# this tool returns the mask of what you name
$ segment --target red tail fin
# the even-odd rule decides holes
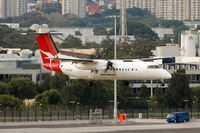
[[[43,62],[43,66],[47,69],[58,72],[62,73],[62,70],[60,68],[60,62],[59,60],[55,60],[52,58],[57,58],[58,56],[59,51],[58,50],[56,47],[56,46],[50,34],[49,33],[46,33],[42,34],[38,36],[37,35],[37,40],[40,51],[42,58]]]

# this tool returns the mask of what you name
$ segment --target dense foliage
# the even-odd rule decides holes
[[[177,73],[172,74],[172,78],[170,79],[169,86],[167,89],[166,94],[167,101],[168,106],[176,108],[183,107],[184,107],[186,103],[185,104],[184,100],[188,100],[189,102],[190,103],[191,103],[192,99],[192,91],[190,87],[189,86],[189,77],[185,74],[184,70],[181,70],[177,71]],[[191,104],[189,104],[190,105],[191,107]]]
[[[35,40],[35,35],[27,35],[25,36],[20,33],[22,32],[12,29],[8,28],[7,26],[1,25],[0,26],[0,46],[6,48],[15,48],[30,49],[35,50],[37,47],[36,38]]]
[[[45,23],[51,25],[49,26],[74,27],[91,27],[98,26],[109,27],[113,25],[113,18],[111,18],[111,16],[120,14],[120,10],[117,10],[113,8],[114,9],[110,9],[106,10],[101,14],[90,15],[85,17],[86,18],[79,18],[78,16],[72,15],[68,15],[62,16],[61,11],[56,9],[50,9],[39,11],[28,13],[25,14],[19,17],[13,18],[0,19],[0,22],[15,22],[20,23],[21,26],[26,27],[30,26],[33,24],[38,23],[36,24],[41,24]],[[148,20],[149,21],[154,19],[155,17],[152,16],[148,11],[137,8],[131,8],[133,9],[128,9],[127,13],[128,19],[129,20],[144,21]]]

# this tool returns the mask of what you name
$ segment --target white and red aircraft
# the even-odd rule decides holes
[[[171,75],[165,70],[160,67],[157,63],[151,62],[145,62],[143,61],[149,60],[153,60],[149,58],[145,59],[136,59],[114,60],[104,60],[90,59],[70,58],[70,59],[63,55],[61,55],[56,47],[54,42],[50,34],[51,33],[42,33],[37,36],[37,40],[41,54],[43,62],[43,67],[49,70],[61,73],[69,76],[70,78],[75,79],[101,80],[159,80],[170,79]]]

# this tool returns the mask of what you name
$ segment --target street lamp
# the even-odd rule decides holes
[[[0,111],[1,113],[1,108],[2,104],[0,104]]]
[[[187,103],[189,100],[185,99],[184,102],[185,103],[184,107],[184,111],[186,111],[186,107]]]
[[[79,113],[79,102],[77,102],[77,119],[78,121]]]
[[[110,103],[110,119],[111,117],[111,111],[113,100],[109,100],[108,102]]]
[[[42,104],[40,102],[39,107],[39,122],[41,118],[40,113],[41,113],[40,109],[42,109]]]
[[[195,102],[195,100],[193,100],[192,103],[191,113],[191,117],[192,117],[193,109]]]
[[[156,118],[156,107],[157,101],[154,101],[154,118]]]
[[[146,100],[147,104],[147,120],[149,117],[149,102],[152,100]]]
[[[72,104],[73,116],[73,121],[74,119],[74,107],[75,101],[70,101],[70,104]]]

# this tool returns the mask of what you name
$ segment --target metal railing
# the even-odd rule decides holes
[[[85,109],[81,108],[77,110],[75,109],[62,108],[54,109],[41,109],[35,108],[37,109],[6,109],[0,110],[0,122],[15,122],[34,121],[50,121],[69,120],[89,120],[90,113],[90,109]],[[193,108],[187,109],[182,109],[158,108],[150,108],[146,109],[118,109],[118,114],[122,113],[126,113],[127,114],[127,118],[134,119],[132,118],[137,118],[139,117],[139,113],[142,113],[142,118],[149,119],[166,119],[167,114],[171,112],[175,112],[186,111],[190,113],[190,117],[195,119],[199,119],[200,117],[200,109]],[[113,119],[113,109],[102,109],[102,119]]]

